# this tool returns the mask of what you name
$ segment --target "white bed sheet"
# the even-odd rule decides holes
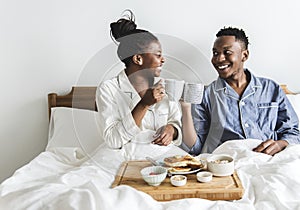
[[[0,209],[81,209],[97,209],[104,210],[121,209],[142,210],[153,209],[157,210],[164,209],[233,209],[300,209],[300,172],[298,168],[300,164],[300,145],[290,145],[283,151],[273,157],[268,155],[250,151],[261,141],[248,139],[228,141],[216,149],[214,153],[223,153],[233,155],[236,161],[236,169],[245,189],[245,193],[242,199],[237,201],[212,201],[194,198],[177,200],[166,202],[156,202],[151,196],[127,186],[119,186],[112,189],[110,187],[119,166],[124,159],[121,151],[112,151],[103,145],[92,155],[83,157],[79,148],[54,148],[42,153],[27,165],[21,168],[11,177],[2,183],[0,187]],[[178,151],[174,150],[173,145],[163,151],[166,156]],[[158,158],[163,154],[156,153]]]

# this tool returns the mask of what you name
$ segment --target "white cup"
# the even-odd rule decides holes
[[[202,101],[204,86],[203,84],[199,83],[185,83],[183,93],[183,101],[189,103],[196,104],[200,104]]]
[[[164,81],[165,91],[168,96],[169,100],[174,101],[179,101],[181,99],[184,87],[185,82],[184,81],[184,80],[169,79],[165,79]]]

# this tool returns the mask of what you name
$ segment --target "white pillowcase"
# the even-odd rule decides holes
[[[297,115],[299,120],[300,120],[300,94],[294,95],[288,94],[287,97],[291,103]]]
[[[48,144],[46,150],[57,147],[74,147],[81,148],[85,154],[91,154],[98,146],[104,142],[101,134],[99,128],[99,118],[97,112],[88,110],[71,108],[61,107],[56,107],[51,109],[51,117],[50,121],[49,130]]]

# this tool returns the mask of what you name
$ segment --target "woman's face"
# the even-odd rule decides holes
[[[141,54],[143,61],[142,65],[141,66],[142,70],[146,70],[154,77],[159,77],[162,69],[162,66],[165,61],[164,57],[162,55],[162,51],[160,43],[157,41],[152,41],[145,50],[145,53]]]
[[[246,61],[248,57],[248,50],[245,50],[241,42],[237,41],[236,40],[234,36],[222,36],[218,38],[217,38],[214,44],[213,49],[213,55],[211,61],[213,65],[217,71],[220,77],[226,79],[232,79],[236,80],[241,74],[244,70],[243,69],[243,65],[244,61]]]

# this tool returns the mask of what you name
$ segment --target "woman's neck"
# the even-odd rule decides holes
[[[130,82],[135,89],[139,94],[141,96],[143,96],[145,93],[147,89],[153,85],[154,78],[152,77],[147,76],[144,71],[140,70],[136,71],[129,71],[126,69],[125,71]],[[130,72],[132,73],[129,73]]]

